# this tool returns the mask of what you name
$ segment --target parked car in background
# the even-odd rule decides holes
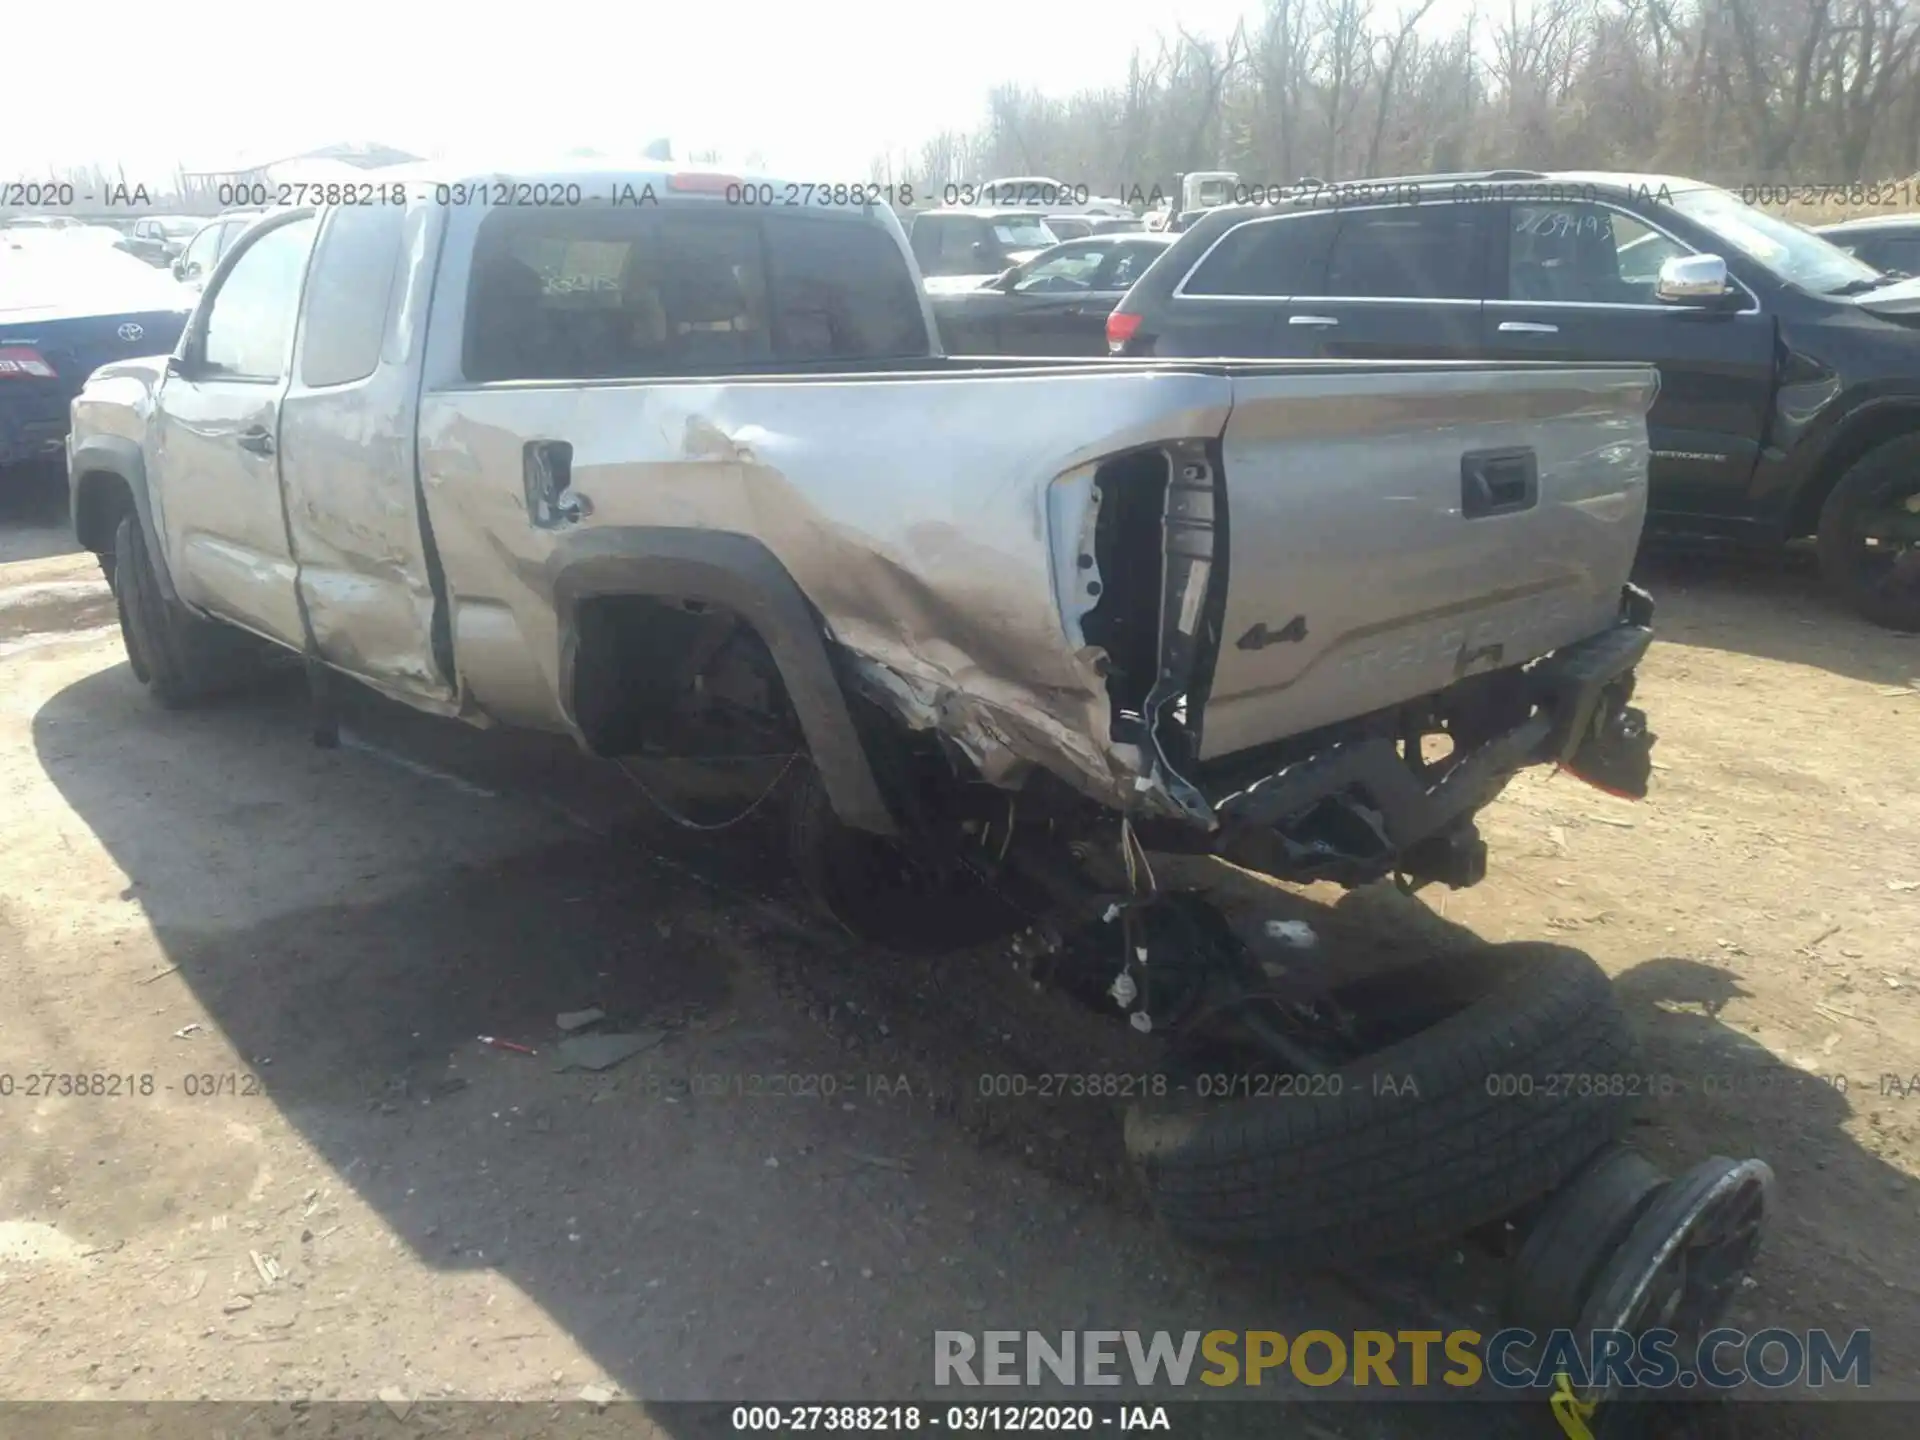
[[[1336,359],[1638,360],[1657,364],[1663,381],[1651,415],[1650,527],[1774,544],[1813,535],[1829,584],[1862,614],[1887,627],[1920,631],[1920,281],[1900,283],[1804,228],[1768,215],[1719,188],[1672,176],[1501,173],[1393,179],[1394,202],[1230,207],[1205,212],[1108,316],[1109,351],[1126,356],[1264,356]]]
[[[1087,236],[1145,232],[1146,226],[1139,217],[1131,216],[1071,215],[1049,215],[1045,219],[1046,227],[1061,241],[1083,238]]]
[[[166,354],[178,340],[192,306],[193,295],[161,272],[114,248],[71,238],[67,231],[18,235],[0,231],[0,466],[59,456],[69,428],[69,404],[93,369],[115,360]]]
[[[130,249],[138,257],[158,266],[168,266],[182,254],[190,241],[208,221],[204,217],[182,216],[143,217],[134,222],[129,233]]]
[[[929,294],[943,345],[949,354],[1104,355],[1106,316],[1131,286],[1172,242],[1172,237],[1142,234],[1094,236],[1055,245],[974,289]]]
[[[971,289],[1058,242],[1038,211],[1025,208],[991,210],[944,208],[919,212],[913,218],[909,241],[929,294],[952,289]]]
[[[1867,217],[1814,228],[1815,233],[1862,261],[1886,273],[1902,276],[1920,276],[1920,212],[1896,215]]]
[[[258,210],[228,212],[202,226],[184,247],[171,266],[174,277],[196,290],[201,288],[219,261],[243,232],[265,212]]]

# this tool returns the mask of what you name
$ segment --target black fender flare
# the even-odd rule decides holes
[[[103,482],[95,477],[103,475],[118,479],[130,494],[163,597],[170,603],[179,603],[152,508],[143,456],[139,444],[120,435],[95,435],[73,446],[68,462],[71,516],[75,535],[95,553],[111,553],[113,543],[111,533],[103,537],[87,535],[91,498]]]
[[[560,696],[570,724],[578,646],[577,614],[581,601],[604,595],[647,595],[705,602],[729,608],[756,631],[773,657],[803,731],[813,763],[837,817],[849,826],[880,835],[895,835],[899,829],[875,777],[825,644],[820,618],[784,565],[762,542],[746,534],[704,529],[657,527],[607,527],[575,532],[560,538],[546,568],[558,626]]]

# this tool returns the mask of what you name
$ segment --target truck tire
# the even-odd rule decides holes
[[[256,662],[240,632],[195,617],[167,601],[160,591],[137,516],[130,513],[121,519],[115,533],[112,581],[123,639],[132,672],[163,707],[182,709],[234,684],[253,669]]]
[[[1436,1022],[1290,1094],[1214,1101],[1143,1102],[1126,1115],[1125,1142],[1164,1221],[1177,1233],[1200,1243],[1253,1249],[1282,1265],[1379,1258],[1453,1238],[1507,1215],[1554,1189],[1629,1122],[1636,1041],[1605,973],[1585,953],[1551,944],[1519,943],[1450,957],[1370,982],[1451,991],[1471,998]]]
[[[1903,632],[1920,632],[1920,539],[1888,542],[1884,537],[1874,549],[1867,542],[1876,526],[1901,522],[1912,532],[1920,531],[1920,433],[1890,441],[1868,452],[1843,474],[1821,509],[1816,545],[1822,575],[1833,591],[1863,617],[1885,628]]]

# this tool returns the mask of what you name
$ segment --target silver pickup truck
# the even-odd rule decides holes
[[[782,794],[796,863],[816,898],[855,933],[901,947],[957,939],[1015,916],[1040,950],[1096,954],[1103,1004],[1154,1040],[1237,1017],[1228,1044],[1252,1066],[1335,1076],[1388,1050],[1415,1071],[1506,1025],[1508,1068],[1611,1064],[1627,1042],[1603,976],[1564,950],[1407,987],[1453,1000],[1402,1036],[1367,1042],[1341,992],[1352,977],[1286,927],[1243,935],[1201,896],[1168,895],[1150,856],[1220,858],[1286,881],[1476,883],[1486,864],[1473,817],[1521,767],[1554,763],[1626,795],[1644,794],[1652,739],[1629,700],[1652,604],[1626,582],[1645,510],[1652,369],[1633,365],[949,360],[941,356],[901,225],[884,205],[754,206],[766,188],[701,171],[406,177],[408,203],[262,216],[221,259],[173,356],[106,365],[75,400],[69,453],[74,526],[114,583],[132,673],[171,707],[229,688],[273,650],[303,658],[322,702],[332,673],[447,717],[561,731],[623,765],[755,772],[754,797]],[[1140,1114],[1134,1138],[1169,1213],[1193,1233],[1355,1253],[1476,1224],[1556,1185],[1617,1127],[1618,1102],[1590,1095],[1497,1103],[1438,1064],[1425,1105],[1456,1104],[1510,1163],[1472,1185],[1427,1180],[1420,1128],[1398,1136],[1377,1205],[1251,1200],[1233,1154],[1277,1155],[1372,1126],[1358,1086],[1319,1087],[1326,1131],[1256,1135],[1227,1108]],[[688,804],[647,788],[682,821]]]

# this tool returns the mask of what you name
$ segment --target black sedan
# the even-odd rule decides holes
[[[944,348],[949,354],[1077,356],[1106,354],[1105,318],[1135,281],[1172,242],[1172,237],[1143,232],[1089,237],[1057,244],[972,289],[930,295]]]
[[[1867,217],[1814,228],[1816,234],[1882,272],[1898,276],[1920,275],[1920,212],[1896,215]]]

